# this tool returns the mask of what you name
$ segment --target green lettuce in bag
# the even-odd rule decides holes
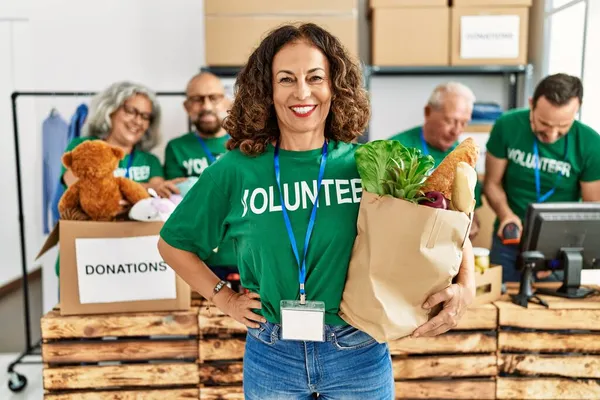
[[[416,203],[425,199],[422,189],[427,178],[433,170],[435,165],[434,159],[429,155],[423,155],[419,149],[405,147],[400,142],[393,140],[376,140],[360,146],[355,153],[355,158],[357,162],[357,168],[362,181],[363,188],[368,192],[379,195],[389,195],[397,198]]]

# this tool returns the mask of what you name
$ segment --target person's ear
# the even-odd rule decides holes
[[[532,96],[531,98],[530,96],[528,100],[530,109],[532,109],[533,111],[534,105]]]
[[[432,112],[432,109],[430,105],[428,105],[424,107],[424,117],[426,118],[430,116]]]

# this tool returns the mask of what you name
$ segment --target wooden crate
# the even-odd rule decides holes
[[[197,361],[198,349],[197,307],[188,311],[69,316],[61,316],[56,308],[41,318],[44,399],[53,400],[95,400],[110,399],[129,400],[199,399],[199,378]]]
[[[407,338],[390,343],[398,399],[410,398],[415,399],[435,398],[440,399],[495,399],[495,379],[497,368],[497,340],[496,336],[497,318],[497,309],[489,304],[476,307],[468,310],[458,327],[451,332],[432,338]],[[199,351],[199,368],[202,399],[242,399],[243,358],[244,352],[246,328],[215,308],[202,306],[199,313],[200,340]]]
[[[495,399],[497,367],[497,339],[496,335],[497,321],[497,309],[490,304],[473,307],[468,310],[458,326],[448,333],[432,338],[406,338],[390,343],[396,386],[396,399]]]
[[[548,303],[549,308],[530,303],[527,308],[513,304],[507,296],[495,303],[499,311],[498,356],[499,375],[497,383],[497,399],[600,399],[600,296],[595,296],[584,299],[565,299],[557,297],[540,295]],[[509,293],[514,293],[516,289],[510,288]]]

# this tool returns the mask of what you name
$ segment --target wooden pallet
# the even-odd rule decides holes
[[[71,316],[61,316],[56,309],[41,318],[44,398],[51,400],[101,400],[105,399],[134,400],[199,399],[199,378],[197,366],[198,340],[197,307],[187,311]]]
[[[397,398],[426,399],[430,398],[445,399],[494,399],[496,390],[495,379],[497,368],[497,340],[496,336],[497,318],[497,309],[492,305],[484,305],[469,310],[455,330],[444,335],[432,338],[403,339],[390,344],[390,350],[393,356],[393,366],[396,383]],[[246,328],[213,307],[201,306],[199,310],[199,322],[201,340],[199,346],[199,369],[202,399],[242,399],[243,358],[244,352]]]
[[[527,308],[515,305],[506,297],[495,303],[499,311],[498,356],[499,374],[497,382],[497,399],[522,399],[526,400],[543,399],[600,399],[600,295],[579,300],[540,295],[548,303],[549,308],[530,303]]]

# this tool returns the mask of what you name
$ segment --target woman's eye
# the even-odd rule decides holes
[[[324,78],[319,76],[314,76],[310,78],[310,81],[314,83],[316,83],[320,82],[324,80]]]
[[[283,77],[278,81],[281,83],[291,83],[292,81],[293,80],[289,77]]]

